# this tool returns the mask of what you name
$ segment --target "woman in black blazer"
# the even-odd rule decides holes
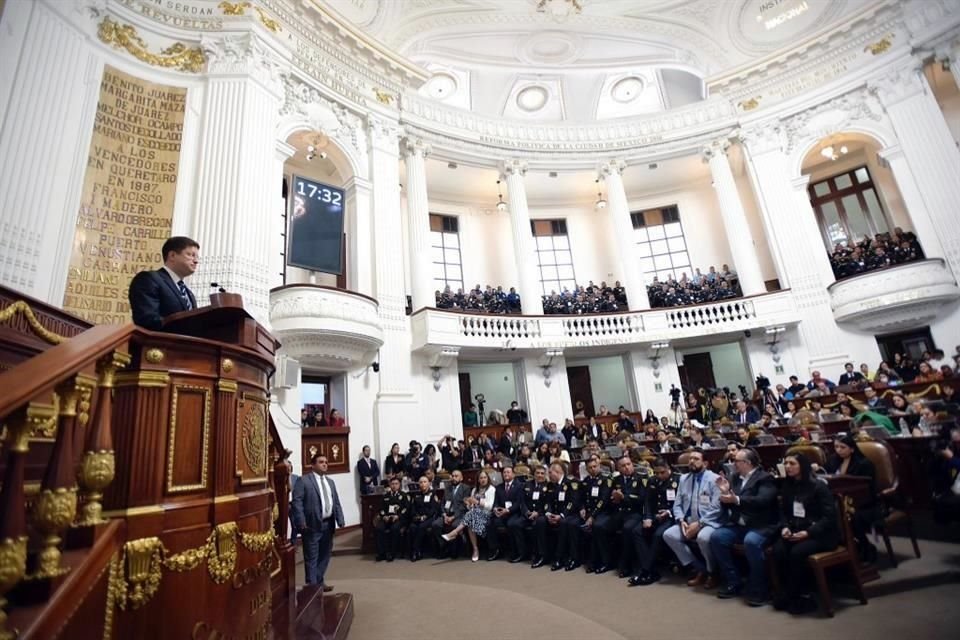
[[[400,447],[398,443],[393,443],[389,454],[385,460],[384,465],[384,474],[387,479],[394,477],[402,477],[404,469],[404,457],[400,452]]]
[[[780,578],[781,590],[774,599],[774,607],[779,610],[789,609],[791,613],[802,613],[811,611],[816,608],[816,603],[810,595],[810,571],[807,565],[809,555],[834,549],[838,546],[840,538],[834,497],[827,484],[818,480],[813,474],[809,458],[802,454],[793,454],[785,456],[784,465],[786,475],[781,490],[779,537],[774,545],[774,554]]]
[[[876,471],[872,462],[863,455],[852,436],[848,434],[834,440],[834,454],[825,462],[825,470],[832,475],[846,475],[868,477],[870,481],[869,486],[869,498],[858,504],[851,521],[851,526],[856,539],[860,556],[865,562],[874,562],[877,556],[877,549],[868,539],[867,534],[881,514],[876,487]]]

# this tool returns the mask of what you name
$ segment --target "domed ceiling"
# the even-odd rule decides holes
[[[325,4],[374,38],[432,73],[420,92],[436,100],[485,115],[520,120],[584,122],[652,113],[705,99],[704,79],[727,73],[793,47],[884,0],[327,0]]]

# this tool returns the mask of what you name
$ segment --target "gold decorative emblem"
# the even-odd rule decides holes
[[[227,357],[222,360],[222,369],[224,373],[229,373],[234,369],[235,365],[233,361]]]
[[[319,451],[316,445],[311,445],[308,450],[309,458],[310,459],[317,455],[318,451]]]
[[[159,364],[164,359],[165,355],[161,349],[157,348],[149,348],[145,354],[145,358],[148,363],[155,364]]]
[[[146,537],[125,543],[122,556],[116,566],[112,563],[108,589],[118,607],[122,610],[137,609],[147,603],[155,594],[159,588],[162,576],[163,554],[164,546],[158,537]]]
[[[750,111],[755,109],[759,106],[760,96],[756,96],[747,100],[741,101],[737,104],[742,108],[743,111]]]
[[[893,34],[889,34],[876,42],[868,45],[862,50],[865,52],[869,51],[874,56],[882,54],[891,48],[892,44]]]
[[[6,323],[19,313],[23,315],[26,320],[29,327],[36,335],[48,343],[56,345],[64,341],[66,337],[50,331],[42,326],[31,308],[26,302],[21,300],[14,303],[0,311],[0,323]]]
[[[15,637],[14,633],[8,632],[5,627],[6,615],[3,610],[7,603],[4,595],[20,581],[24,575],[26,570],[27,546],[27,536],[20,536],[15,539],[7,538],[0,540],[0,638]]]
[[[250,8],[252,3],[248,2],[240,2],[234,3],[223,1],[219,3],[218,7],[222,9],[224,15],[239,16],[244,15],[245,9]]]
[[[78,476],[85,491],[86,500],[83,506],[83,515],[80,523],[85,525],[106,522],[102,517],[102,492],[112,481],[115,475],[115,456],[113,450],[89,451],[85,452],[80,465]]]
[[[258,476],[266,474],[266,429],[265,408],[258,404],[251,407],[246,415],[242,426],[241,443],[244,457],[251,471]]]
[[[230,579],[236,564],[237,556],[236,540],[237,532],[237,522],[229,522],[218,525],[213,533],[207,557],[207,566],[210,577],[216,584],[221,584]]]
[[[39,567],[33,577],[53,577],[67,573],[70,568],[60,567],[61,553],[58,547],[62,541],[59,534],[76,518],[77,502],[77,487],[62,488],[41,490],[34,502],[32,514],[33,527],[44,535],[44,548],[39,557]]]
[[[378,89],[374,88],[373,90],[375,94],[377,101],[385,105],[391,105],[395,98],[392,94],[382,91]]]
[[[185,45],[178,42],[156,54],[149,52],[146,44],[139,36],[135,28],[130,25],[121,25],[106,17],[98,29],[98,36],[101,41],[116,48],[123,48],[138,59],[150,65],[165,68],[175,68],[185,72],[199,73],[207,60],[201,48],[189,48]]]
[[[256,11],[259,13],[260,19],[263,25],[272,32],[276,33],[281,30],[281,28],[278,22],[270,18],[260,7],[256,7]]]
[[[331,447],[331,456],[334,461],[340,461],[340,453],[341,447],[337,444],[333,444]]]

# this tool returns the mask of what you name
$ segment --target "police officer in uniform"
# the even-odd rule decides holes
[[[548,525],[557,529],[558,537],[554,561],[551,570],[556,571],[564,568],[571,572],[580,566],[579,533],[583,521],[580,514],[583,507],[583,497],[580,482],[566,476],[562,463],[552,463],[548,472],[552,485],[551,498],[546,516]]]
[[[656,561],[663,544],[663,533],[674,524],[673,511],[681,474],[673,472],[667,462],[661,458],[657,458],[653,464],[654,478],[649,482],[642,526],[634,530],[635,552],[638,560],[636,574],[629,579],[629,586],[643,586],[652,584],[660,580],[661,576],[656,570]]]
[[[545,565],[550,555],[547,543],[547,521],[546,516],[551,500],[551,489],[547,482],[547,473],[545,467],[539,466],[534,469],[534,478],[529,481],[524,489],[524,515],[521,521],[511,519],[508,524],[518,556],[522,557],[526,555],[525,531],[529,529],[533,529],[536,545],[536,550],[530,567],[535,569]]]
[[[615,522],[610,512],[610,497],[613,487],[613,479],[600,475],[600,458],[594,454],[587,462],[587,476],[582,482],[583,504],[580,515],[584,522],[583,529],[589,533],[591,538],[590,557],[586,572],[601,574],[609,570],[612,563],[610,537]]]
[[[426,476],[422,476],[419,480],[419,493],[411,494],[410,517],[409,529],[411,538],[411,561],[415,562],[422,558],[423,541],[432,531],[435,519],[439,518],[441,514],[441,506],[437,497],[433,492],[430,482]]]
[[[376,525],[377,562],[384,560],[392,562],[397,554],[401,535],[407,523],[408,507],[408,499],[400,490],[400,481],[399,477],[392,477],[389,483],[389,491],[383,494],[383,499],[379,514],[379,520]]]
[[[635,553],[634,533],[642,524],[648,484],[650,479],[645,467],[637,471],[630,456],[623,456],[619,462],[620,475],[615,478],[610,500],[613,508],[615,521],[613,528],[614,532],[619,524],[622,531],[621,548],[618,574],[621,579],[631,575]]]

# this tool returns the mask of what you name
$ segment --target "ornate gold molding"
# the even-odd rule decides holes
[[[892,34],[888,34],[881,39],[864,47],[863,51],[865,52],[869,51],[873,57],[884,53],[891,48],[894,35]]]
[[[378,102],[385,105],[391,105],[395,98],[392,94],[389,93],[376,88],[374,88],[373,91],[375,95]]]
[[[750,111],[755,109],[759,107],[761,96],[756,96],[749,99],[742,101],[738,102],[738,106],[742,108],[743,111]]]
[[[222,10],[224,15],[238,16],[242,16],[245,14],[245,10],[252,6],[250,2],[239,2],[233,3],[225,1],[221,1],[218,6]]]
[[[166,490],[172,493],[206,489],[208,482],[208,467],[210,431],[210,390],[204,386],[176,384],[173,389],[170,413],[168,437],[167,477]],[[203,412],[201,422],[201,438],[202,442],[201,455],[201,474],[199,483],[183,485],[175,485],[173,475],[176,453],[176,436],[178,396],[183,391],[203,393]]]
[[[235,365],[232,359],[228,358],[224,358],[221,363],[222,369],[224,373],[229,373],[234,369]]]
[[[236,394],[238,390],[238,384],[236,381],[223,379],[219,379],[217,382],[217,390],[223,392]]]
[[[277,33],[277,32],[282,30],[280,24],[275,20],[271,18],[259,7],[255,7],[255,8],[259,15],[262,24],[273,33]]]
[[[157,371],[132,371],[116,373],[114,387],[125,387],[132,386],[145,387],[166,388],[170,383],[170,376],[167,372]]]
[[[55,333],[42,326],[31,307],[24,301],[20,300],[15,302],[9,306],[0,311],[0,323],[5,323],[18,314],[22,314],[25,318],[31,330],[40,338],[49,343],[54,345],[59,344],[64,341],[67,337]]]
[[[121,25],[106,17],[98,28],[98,36],[101,41],[114,47],[124,49],[138,59],[150,65],[165,68],[173,68],[192,73],[199,73],[207,60],[201,48],[190,48],[182,43],[178,42],[156,54],[149,52],[146,44],[132,25]]]
[[[145,356],[146,361],[152,364],[158,364],[164,360],[165,354],[161,349],[157,348],[151,348],[146,351]]]

